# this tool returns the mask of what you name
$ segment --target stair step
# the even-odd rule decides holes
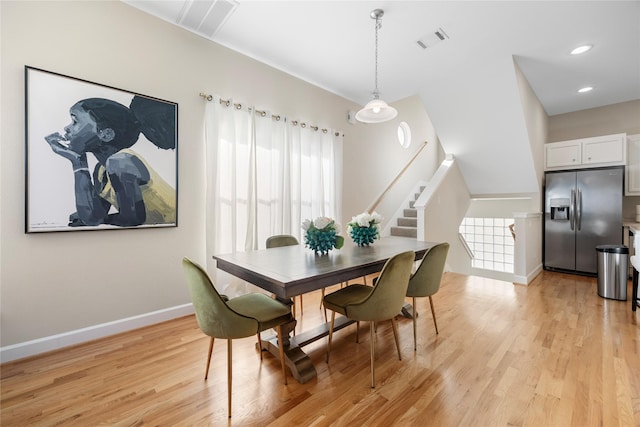
[[[404,227],[398,226],[396,227],[391,227],[391,228],[390,232],[392,236],[396,236],[407,237],[417,238],[417,228],[413,227]]]
[[[415,209],[404,209],[403,212],[403,216],[407,218],[417,218],[417,210]]]
[[[417,227],[417,218],[406,218],[402,217],[397,219],[397,224],[398,226],[407,227]]]
[[[409,203],[409,207],[412,209],[416,208],[415,207],[415,199],[414,201],[410,201]]]

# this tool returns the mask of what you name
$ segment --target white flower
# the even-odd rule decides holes
[[[307,231],[310,227],[312,223],[309,219],[305,219],[302,223],[301,226],[303,230]]]
[[[365,228],[374,227],[382,221],[383,217],[376,212],[370,213],[364,212],[352,217],[351,221],[347,225],[352,228],[357,227]]]
[[[360,214],[356,217],[357,223],[360,227],[369,227],[371,219],[370,215],[369,214],[365,212]]]
[[[313,223],[316,228],[322,230],[327,226],[333,221],[329,218],[325,217],[319,217],[315,219]]]

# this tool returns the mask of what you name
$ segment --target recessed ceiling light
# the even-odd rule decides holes
[[[593,46],[594,45],[583,45],[578,47],[577,47],[570,52],[573,55],[578,55],[586,52],[590,50]]]
[[[586,93],[592,91],[594,88],[591,86],[585,86],[587,87],[580,88],[578,91],[578,93]]]

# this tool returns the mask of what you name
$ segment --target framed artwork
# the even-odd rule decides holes
[[[168,101],[32,67],[25,66],[26,202],[25,233],[88,230],[102,230],[177,226],[178,155],[177,132],[178,104]]]

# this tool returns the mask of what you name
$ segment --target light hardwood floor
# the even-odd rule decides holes
[[[252,338],[234,341],[233,418],[226,419],[226,342],[217,340],[208,381],[203,381],[208,340],[190,316],[26,360],[1,365],[1,426],[87,426],[112,425],[205,426],[209,425],[298,426],[640,426],[640,311],[632,314],[629,302],[606,300],[597,296],[595,278],[544,272],[528,286],[446,272],[440,291],[434,298],[440,335],[435,333],[427,299],[418,299],[418,351],[413,351],[411,319],[398,318],[403,359],[398,361],[389,322],[380,324],[377,330],[376,389],[369,388],[369,336],[367,326],[361,327],[359,344],[355,343],[355,326],[336,332],[330,365],[324,363],[326,339],[306,347],[317,369],[319,378],[302,385],[290,377],[287,387],[283,385],[278,360],[267,353],[261,364]],[[301,330],[322,322],[318,292],[305,297],[305,310],[298,326]]]

